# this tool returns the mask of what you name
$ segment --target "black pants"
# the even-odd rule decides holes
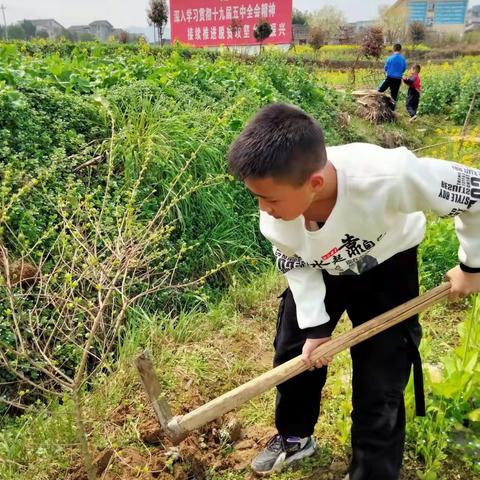
[[[409,88],[408,90],[406,104],[406,108],[411,118],[417,114],[420,96],[419,92],[415,89],[413,88]]]
[[[391,96],[395,102],[396,104],[398,97],[398,95],[402,80],[400,79],[395,78],[391,77],[386,77],[386,78],[380,86],[378,90],[380,92],[384,92],[389,88],[390,88]]]
[[[402,463],[405,433],[405,413],[403,393],[409,378],[413,358],[421,338],[421,328],[415,316],[351,348],[351,354],[353,363],[352,460],[350,467],[350,480],[398,480]],[[412,248],[393,257],[361,275],[335,276],[323,272],[326,285],[326,309],[330,316],[330,332],[334,329],[342,314],[346,309],[354,327],[418,295],[418,281],[416,248]],[[276,427],[281,435],[305,437],[312,434],[319,415],[321,392],[326,380],[327,367],[312,372],[307,371],[278,386],[276,405]],[[305,340],[305,332],[299,329],[296,317],[296,307],[291,292],[287,289],[282,296],[279,310],[275,348],[274,366],[279,365],[300,354]]]

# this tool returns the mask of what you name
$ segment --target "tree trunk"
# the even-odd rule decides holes
[[[356,69],[361,55],[361,51],[360,50],[357,54],[357,56],[351,68],[351,72],[352,76],[351,82],[352,86],[355,86],[356,78]]]
[[[97,480],[96,470],[94,466],[88,443],[88,439],[83,418],[83,410],[81,394],[80,390],[81,386],[75,384],[72,396],[74,401],[75,415],[75,420],[77,431],[76,435],[80,445],[80,451],[88,480]]]

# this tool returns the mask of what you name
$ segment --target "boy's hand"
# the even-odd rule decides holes
[[[480,292],[480,273],[468,273],[461,270],[460,266],[456,266],[446,273],[445,277],[451,283],[451,287],[449,297],[450,301],[455,301],[462,297],[466,296],[470,294]]]
[[[314,370],[316,368],[321,368],[327,365],[331,362],[332,358],[330,357],[323,358],[323,357],[319,359],[313,364],[310,358],[313,351],[320,345],[329,341],[331,337],[323,337],[325,338],[311,339],[306,340],[302,350],[302,359],[307,366],[308,366],[310,371]]]

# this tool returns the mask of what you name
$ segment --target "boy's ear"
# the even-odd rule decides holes
[[[314,191],[318,191],[322,189],[324,185],[325,181],[324,177],[321,172],[316,172],[311,175],[309,180],[310,184],[310,185]]]

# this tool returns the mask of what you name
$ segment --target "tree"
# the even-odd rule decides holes
[[[61,35],[58,37],[63,39],[69,41],[74,41],[74,35],[67,29],[63,28],[62,31]]]
[[[128,35],[126,31],[122,30],[121,30],[118,35],[118,39],[119,43],[124,44],[126,44],[128,41]]]
[[[236,38],[241,38],[241,33],[243,26],[242,21],[239,19],[232,19],[230,24],[230,28],[233,36]]]
[[[150,0],[149,9],[147,9],[147,15],[149,26],[153,24],[158,31],[161,47],[163,44],[163,36],[164,28],[168,20],[168,6],[166,0]]]
[[[26,40],[29,40],[35,37],[36,31],[36,27],[31,21],[27,20],[23,20],[20,24],[25,32],[25,36]]]
[[[394,43],[398,42],[402,43],[406,37],[406,26],[408,23],[408,8],[406,5],[407,1],[396,7],[384,6],[379,7],[379,25],[382,29],[387,43]]]
[[[311,28],[309,37],[308,42],[313,49],[318,51],[325,43],[326,37],[326,35],[323,29],[319,26],[314,26],[316,27]]]
[[[361,51],[364,56],[368,58],[372,58],[377,59],[382,55],[384,46],[384,36],[383,31],[381,27],[374,26],[367,29],[364,34],[361,47]]]
[[[8,38],[10,39],[25,40],[26,38],[26,34],[21,24],[12,24],[14,25],[9,25],[7,28]]]
[[[270,24],[266,21],[264,20],[255,26],[253,34],[254,34],[254,38],[259,42],[260,42],[260,50],[264,49],[263,48],[263,44],[264,40],[268,38],[271,34],[272,32],[272,28]]]
[[[336,7],[327,5],[327,6],[308,14],[308,24],[312,27],[320,27],[325,33],[327,41],[337,36],[340,30],[340,27],[346,24],[346,18],[342,11]]]
[[[421,22],[412,22],[409,26],[409,36],[412,42],[413,46],[415,46],[420,43],[421,43],[425,40],[426,34],[426,30],[425,25]]]
[[[293,9],[292,18],[292,24],[303,25],[307,25],[307,13],[300,10],[296,8]]]
[[[378,26],[374,26],[366,29],[362,36],[361,45],[357,53],[356,59],[352,64],[350,69],[352,85],[355,85],[356,77],[356,70],[361,56],[365,56],[367,58],[371,58],[378,59],[382,53],[384,48],[384,36],[382,28]]]
[[[354,28],[352,25],[344,24],[346,25],[341,25],[339,29],[339,40],[340,44],[352,44],[354,40],[355,32],[354,33]]]

